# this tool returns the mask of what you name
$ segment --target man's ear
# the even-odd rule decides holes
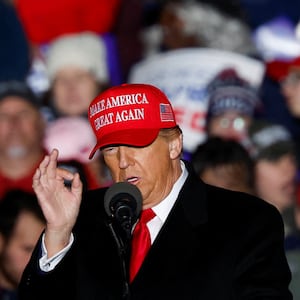
[[[171,140],[170,139],[169,146],[170,158],[173,159],[175,159],[181,156],[182,150],[182,142],[183,144],[182,134],[179,135],[175,137]]]

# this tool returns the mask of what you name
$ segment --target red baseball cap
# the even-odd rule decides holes
[[[122,84],[122,85],[109,88],[97,96],[91,103],[89,107],[88,117],[97,140],[97,142],[89,157],[91,159],[96,151],[101,148],[111,145],[126,145],[140,147],[146,146],[152,143],[158,135],[160,129],[167,128],[171,128],[177,126],[173,109],[170,102],[165,94],[161,90],[154,86],[147,84]]]
[[[300,69],[300,57],[296,57],[296,58],[287,61],[281,60],[277,60],[271,61],[266,64],[266,73],[273,79],[277,81],[280,81],[284,79],[288,74],[291,71]]]

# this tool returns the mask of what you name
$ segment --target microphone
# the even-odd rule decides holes
[[[130,292],[128,280],[128,274],[126,265],[127,257],[127,253],[129,245],[128,241],[130,240],[132,227],[139,217],[142,207],[142,196],[140,190],[135,186],[126,182],[119,182],[110,186],[107,190],[104,196],[104,205],[105,211],[109,218],[108,226],[118,247],[120,260],[121,260],[124,281],[123,282],[123,288],[122,299],[126,300],[130,298]],[[113,219],[123,229],[127,239],[124,242],[121,232],[115,231],[112,223]]]
[[[142,207],[142,196],[140,190],[135,186],[126,182],[117,182],[108,188],[105,194],[104,199],[104,207],[107,214],[111,219],[115,219],[119,224],[123,228],[127,234],[127,236],[131,236],[131,230],[133,225],[137,220],[140,214]]]

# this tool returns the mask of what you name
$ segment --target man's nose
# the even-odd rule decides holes
[[[126,146],[120,146],[119,149],[119,165],[120,169],[123,169],[127,168],[130,164],[131,159],[129,153],[129,148]]]

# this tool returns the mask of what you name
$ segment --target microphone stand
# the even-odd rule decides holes
[[[123,287],[122,300],[130,300],[130,293],[127,266],[129,258],[128,255],[129,243],[131,239],[131,233],[133,225],[137,220],[142,208],[142,197],[141,193],[137,187],[126,182],[117,182],[110,187],[106,192],[104,198],[104,207],[108,217],[108,221],[107,223],[118,248],[118,252],[122,268],[123,276]]]
[[[122,269],[123,281],[123,285],[122,300],[130,300],[131,297],[130,294],[129,284],[128,275],[126,264],[127,260],[127,253],[126,249],[128,248],[128,244],[126,248],[126,246],[122,238],[118,235],[117,235],[113,226],[113,219],[109,217],[107,224],[110,230],[118,248],[118,252],[121,264]],[[126,231],[126,241],[130,241],[131,232],[127,230]]]

